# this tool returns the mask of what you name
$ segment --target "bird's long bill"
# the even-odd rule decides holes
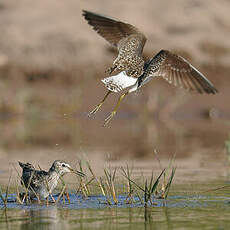
[[[85,174],[79,171],[74,171],[75,174],[79,176],[83,177],[87,176]]]
[[[69,167],[69,170],[73,173],[74,173],[79,176],[83,177],[87,176],[85,174],[79,171],[73,169]]]

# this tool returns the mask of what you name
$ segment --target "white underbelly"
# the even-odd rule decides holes
[[[137,78],[132,77],[128,76],[127,76],[125,71],[123,71],[119,73],[119,74],[105,78],[101,80],[105,85],[105,87],[111,91],[116,92],[122,91],[122,90],[131,86],[135,85]]]

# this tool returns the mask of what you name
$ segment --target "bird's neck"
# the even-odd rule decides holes
[[[58,171],[52,168],[50,168],[48,174],[49,172],[49,176],[52,177],[59,179],[61,175],[62,177],[62,174]]]
[[[59,178],[61,177],[61,174],[54,170],[49,170],[49,173],[48,184],[50,192],[52,192],[55,187],[57,186]]]

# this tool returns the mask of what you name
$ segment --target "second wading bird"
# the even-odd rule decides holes
[[[121,101],[130,93],[141,87],[155,77],[161,77],[173,85],[192,91],[196,91],[199,93],[216,94],[218,91],[210,81],[200,72],[186,60],[182,57],[167,50],[162,50],[152,58],[145,62],[142,55],[144,44],[145,46],[146,39],[145,35],[141,33],[138,29],[131,25],[117,20],[94,13],[89,11],[83,10],[83,15],[88,22],[98,34],[105,38],[109,43],[118,49],[118,55],[111,68],[107,71],[111,76],[101,79],[108,91],[103,99],[89,114],[89,116],[97,112],[111,92],[119,92],[127,88],[130,88],[119,97],[118,101],[114,109],[106,119],[104,125],[107,125],[116,113]]]
[[[52,165],[49,171],[40,170],[36,170],[32,164],[28,163],[24,163],[18,162],[23,171],[22,172],[21,181],[22,185],[23,185],[28,189],[30,198],[32,199],[36,197],[40,199],[42,199],[46,198],[50,195],[57,185],[58,184],[58,180],[67,173],[74,173],[82,177],[86,176],[82,172],[72,169],[70,165],[67,163],[63,161],[57,160],[55,160]]]

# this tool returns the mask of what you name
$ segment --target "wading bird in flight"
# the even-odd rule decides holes
[[[210,81],[200,72],[186,60],[182,57],[167,50],[162,50],[152,58],[145,62],[142,54],[146,39],[145,35],[132,25],[107,17],[89,11],[83,10],[83,16],[98,34],[108,41],[110,44],[118,49],[118,55],[113,64],[107,71],[110,76],[103,79],[102,80],[108,90],[102,101],[89,113],[89,116],[96,113],[109,95],[113,92],[117,93],[127,88],[130,88],[119,97],[118,101],[114,109],[111,113],[105,120],[104,126],[107,125],[114,116],[122,100],[130,93],[141,87],[155,77],[161,77],[170,83],[181,88],[184,88],[190,91],[196,91],[199,93],[216,94],[218,91]]]

